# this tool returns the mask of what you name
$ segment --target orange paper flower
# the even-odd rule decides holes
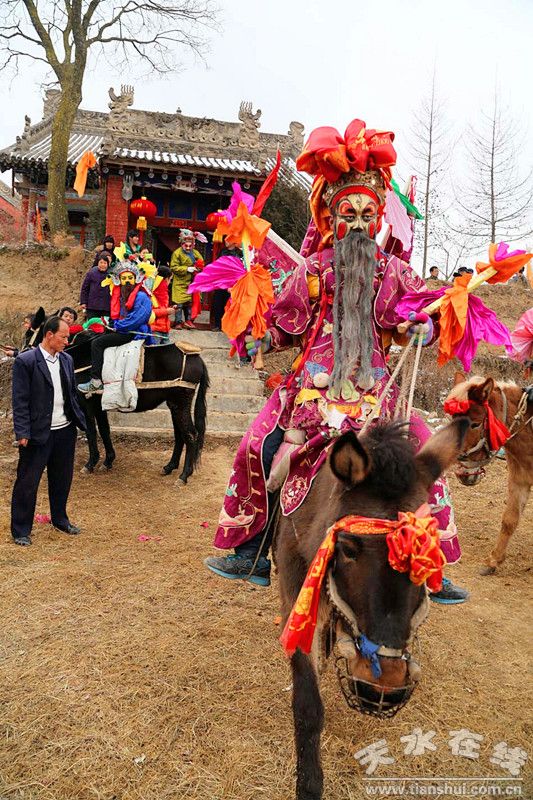
[[[260,249],[272,224],[256,216],[250,214],[243,201],[240,201],[237,212],[234,218],[230,221],[225,217],[221,217],[220,221],[217,227],[217,233],[226,236],[227,243],[241,246],[244,239],[247,237],[250,244],[256,249]]]
[[[467,321],[468,307],[468,294],[467,287],[471,276],[467,273],[456,278],[452,287],[446,291],[442,299],[439,322],[440,329],[438,363],[440,367],[454,357],[455,346],[463,337]]]
[[[476,267],[476,272],[481,273],[490,267],[497,270],[497,274],[487,280],[488,284],[493,284],[504,283],[530,261],[533,254],[519,250],[509,253],[507,243],[491,243],[489,246],[489,264],[481,262],[477,262]]]
[[[262,339],[266,333],[267,325],[265,316],[269,307],[274,301],[274,292],[270,274],[265,268],[258,264],[253,264],[250,270],[243,275],[235,284],[230,292],[231,300],[222,320],[222,329],[229,339],[234,340],[252,324],[252,334],[255,339]]]

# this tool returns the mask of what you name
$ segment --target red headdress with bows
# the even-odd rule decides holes
[[[339,190],[347,186],[365,186],[367,190],[372,190],[378,201],[382,199],[379,186],[372,187],[373,179],[368,177],[368,173],[377,173],[381,178],[385,186],[389,185],[391,174],[390,168],[396,163],[396,153],[393,146],[394,132],[366,129],[366,123],[355,118],[348,126],[343,137],[335,128],[326,126],[315,129],[310,135],[303,151],[297,159],[296,164],[299,171],[304,171],[315,177],[310,200],[311,211],[316,225],[323,237],[330,238],[332,229],[331,222],[331,215],[325,195],[332,185],[340,182]],[[330,204],[334,196],[328,198]]]

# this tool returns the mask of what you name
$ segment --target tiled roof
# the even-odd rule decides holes
[[[156,164],[198,167],[233,172],[260,174],[258,167],[250,161],[234,159],[203,157],[158,151],[140,150],[125,148],[118,148],[112,153],[112,158],[145,161]]]
[[[30,144],[29,148],[26,152],[22,153],[18,150],[17,146],[13,145],[0,151],[0,162],[3,156],[7,156],[16,161],[44,163],[48,160],[50,154],[51,138],[51,133],[47,132],[42,138]],[[96,134],[73,132],[70,137],[68,152],[68,161],[71,165],[75,165],[83,153],[90,150],[96,153],[100,147],[104,137]]]
[[[296,163],[291,157],[284,157],[280,169],[280,177],[281,177],[305,190],[307,192],[311,191],[313,179],[305,173],[300,172],[297,170]],[[268,174],[273,168],[275,164],[275,159],[269,158],[266,162],[266,170]]]

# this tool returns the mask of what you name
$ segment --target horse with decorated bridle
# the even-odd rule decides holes
[[[458,478],[464,485],[474,486],[484,477],[486,468],[501,448],[505,448],[508,470],[508,480],[506,504],[502,519],[500,533],[495,546],[481,571],[481,575],[492,575],[504,560],[509,540],[516,529],[528,499],[533,481],[533,386],[523,388],[512,382],[496,382],[490,377],[474,376],[468,379],[461,373],[457,373],[454,387],[444,403],[444,410],[453,417],[466,415],[471,420],[471,425],[465,436],[464,447],[458,458],[458,465],[455,471]]]
[[[273,547],[278,572],[284,625],[281,643],[290,659],[293,679],[293,708],[297,762],[296,800],[321,800],[323,789],[323,775],[320,760],[320,739],[324,715],[318,680],[321,664],[333,651],[341,689],[350,707],[377,717],[391,717],[408,701],[420,677],[420,668],[411,657],[410,646],[418,628],[428,614],[428,589],[439,591],[445,559],[440,549],[436,520],[431,517],[427,500],[430,487],[460,453],[469,421],[462,417],[435,434],[416,454],[403,424],[396,423],[370,428],[366,434],[345,433],[333,443],[328,464],[320,470],[304,503],[288,517],[280,516]]]

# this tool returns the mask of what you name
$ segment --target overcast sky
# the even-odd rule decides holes
[[[458,135],[469,121],[475,123],[481,108],[490,104],[496,78],[501,88],[502,100],[530,131],[523,154],[524,170],[533,163],[533,107],[531,90],[533,25],[533,0],[386,0],[364,3],[342,0],[219,0],[221,19],[206,56],[207,66],[188,57],[183,72],[164,81],[137,80],[129,73],[110,75],[109,66],[96,63],[86,77],[82,107],[107,111],[107,87],[131,82],[135,84],[135,108],[174,112],[179,106],[184,114],[236,121],[239,104],[243,98],[262,110],[262,131],[285,132],[291,119],[303,122],[307,133],[317,125],[334,125],[342,131],[354,116],[365,120],[368,126],[394,130],[402,178],[406,175],[407,138],[412,121],[412,112],[429,89],[435,62],[440,95],[447,100],[450,122]],[[22,132],[25,112],[36,122],[41,118],[42,102],[40,84],[44,76],[38,64],[27,62],[16,80],[0,84],[0,100],[3,111],[0,127],[0,148],[9,144]]]

